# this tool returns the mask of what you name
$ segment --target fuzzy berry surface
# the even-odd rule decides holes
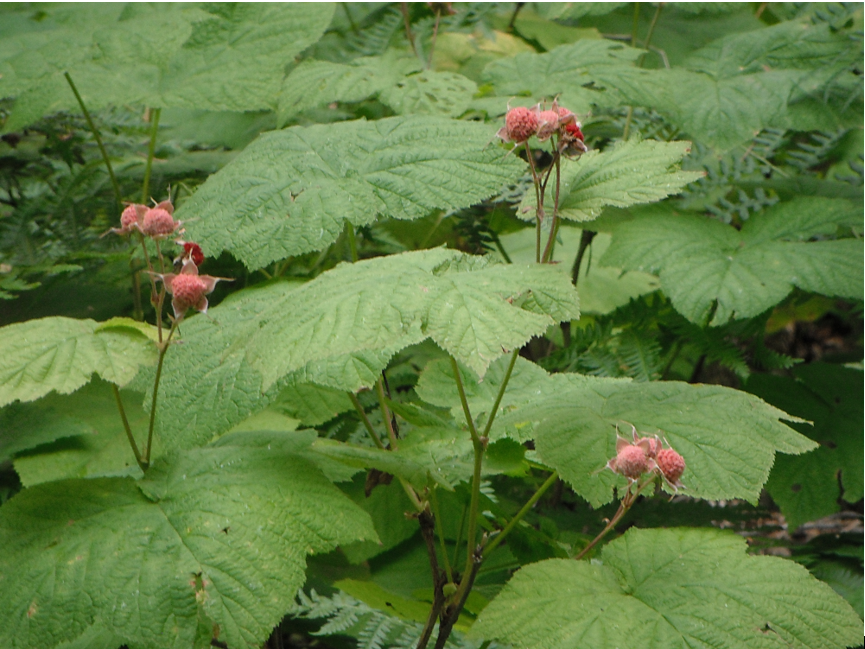
[[[539,123],[537,112],[525,107],[518,107],[509,110],[506,115],[506,131],[509,138],[515,142],[524,142],[537,132]]]
[[[682,475],[686,467],[683,457],[673,449],[663,449],[657,453],[656,463],[666,479],[671,483],[676,483]]]
[[[128,205],[123,211],[120,218],[121,228],[125,231],[130,231],[137,222],[138,218],[137,210],[135,205]]]
[[[558,111],[551,110],[541,111],[539,118],[539,126],[537,135],[539,140],[546,140],[558,129],[559,123],[559,115]]]
[[[644,450],[638,446],[632,445],[626,445],[618,453],[616,457],[615,462],[617,472],[626,477],[633,479],[637,479],[644,473],[648,471],[649,467],[648,459]]]
[[[176,228],[176,224],[172,216],[167,210],[157,207],[150,210],[145,214],[142,227],[142,231],[149,236],[164,236],[169,235],[174,232]]]
[[[660,442],[657,438],[644,437],[637,440],[636,444],[642,446],[646,449],[646,453],[649,458],[656,458],[662,447]]]
[[[178,310],[184,311],[199,304],[207,292],[207,283],[197,275],[187,274],[176,275],[171,284],[171,292]]]

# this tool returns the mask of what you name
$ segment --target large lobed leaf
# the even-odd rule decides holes
[[[264,391],[284,376],[313,362],[360,352],[394,351],[429,337],[449,353],[482,376],[491,362],[508,351],[521,346],[533,335],[538,335],[557,322],[578,317],[578,297],[568,278],[557,270],[540,265],[495,265],[487,259],[439,249],[407,253],[339,266],[279,300],[275,300],[258,315],[259,325],[246,342],[251,365],[262,373]]]
[[[92,320],[80,320],[63,317],[49,317],[0,328],[0,349],[4,349],[0,361],[0,406],[19,400],[32,401],[54,391],[64,394],[73,392],[89,381],[94,373],[109,381],[121,386],[132,380],[141,366],[156,363],[157,348],[146,335],[129,327],[104,327]]]
[[[702,178],[703,172],[680,171],[675,167],[690,150],[690,142],[667,142],[630,140],[619,144],[603,152],[591,151],[576,160],[562,160],[559,213],[562,218],[577,221],[589,221],[598,217],[605,206],[625,207],[641,203],[655,202],[678,192],[688,184]],[[534,220],[537,202],[534,192],[526,192],[517,214],[525,220]],[[555,177],[548,182],[545,199],[545,210],[549,216],[554,206],[555,192]]]
[[[533,438],[539,459],[556,470],[583,497],[596,507],[613,499],[613,487],[625,487],[625,480],[604,468],[607,461],[616,455],[616,426],[623,435],[629,434],[631,424],[647,435],[661,434],[684,458],[688,467],[682,479],[688,495],[710,499],[743,498],[755,503],[772,466],[776,451],[797,455],[817,446],[779,421],[802,421],[748,394],[725,387],[671,382],[638,383],[622,379],[607,379],[574,374],[549,375],[531,362],[518,359],[491,433],[493,440],[506,435],[522,442]],[[438,406],[459,407],[459,398],[453,385],[452,370],[440,363],[431,363],[420,377],[417,389],[420,397]],[[466,381],[470,374],[464,373],[468,400],[473,416],[487,418],[502,380],[506,358],[492,366],[483,384]]]
[[[861,620],[845,601],[801,566],[782,558],[747,555],[745,540],[729,532],[690,529],[632,530],[603,548],[602,564],[553,559],[523,567],[484,610],[470,633],[480,638],[499,639],[522,649],[575,649],[588,646],[600,649],[629,646],[674,648],[703,647],[718,649],[780,649],[791,647],[806,649],[853,646],[860,642]]]
[[[831,296],[860,297],[863,291],[862,261],[863,245],[860,239],[825,240],[825,235],[835,233],[839,226],[862,225],[861,209],[844,199],[800,198],[786,203],[780,203],[750,218],[740,230],[700,216],[676,213],[665,209],[640,215],[617,228],[602,263],[625,268],[659,273],[662,288],[679,312],[693,322],[700,324],[721,325],[732,319],[753,317],[778,303],[796,286],[804,290]],[[821,235],[821,240],[809,242],[809,238]]]
[[[369,516],[348,500],[308,461],[291,453],[309,444],[311,437],[298,437],[297,449],[243,444],[243,435],[235,435],[233,444],[192,450],[159,460],[140,483],[124,477],[60,481],[28,488],[0,509],[0,585],[0,639],[5,647],[46,649],[100,626],[133,648],[205,646],[214,630],[231,647],[259,647],[292,603],[298,588],[303,584],[306,554],[329,551],[339,543],[376,538]]]
[[[47,20],[47,29],[28,31],[6,37],[0,51],[0,96],[17,98],[11,115],[4,127],[7,131],[22,128],[42,116],[60,110],[79,110],[63,74],[68,70],[90,111],[110,104],[143,103],[151,106],[240,111],[274,108],[287,61],[320,38],[333,15],[333,4],[322,3],[313,5],[279,4],[255,5],[209,5],[205,7],[137,6],[90,9],[85,20]],[[63,11],[47,9],[49,17]]]
[[[192,221],[187,225],[191,235],[215,255],[226,249],[251,268],[259,268],[278,259],[328,247],[342,231],[345,221],[355,225],[369,225],[380,214],[402,219],[420,218],[435,209],[449,210],[467,207],[492,195],[521,174],[525,163],[488,146],[492,134],[489,128],[481,124],[429,116],[388,118],[371,122],[361,121],[293,128],[265,134],[245,149],[242,154],[214,175],[178,210],[178,218]]]

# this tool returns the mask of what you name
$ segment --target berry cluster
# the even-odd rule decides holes
[[[566,155],[579,155],[586,151],[581,125],[572,111],[560,105],[554,100],[550,109],[542,110],[540,103],[531,108],[521,107],[509,109],[505,117],[505,125],[497,132],[497,136],[505,142],[513,142],[518,146],[528,141],[534,135],[541,141],[545,141],[558,134],[558,146]]]
[[[683,457],[671,448],[664,448],[658,436],[648,437],[638,437],[635,427],[632,432],[633,442],[618,435],[616,444],[617,455],[608,462],[605,467],[633,481],[637,481],[644,473],[653,472],[661,476],[674,491],[684,487],[680,480],[686,466]]]
[[[130,204],[123,211],[121,215],[121,228],[111,228],[110,232],[122,235],[127,235],[137,230],[146,236],[156,239],[163,239],[174,234],[181,228],[182,223],[173,219],[174,206],[170,201],[163,201],[152,208],[139,204]]]

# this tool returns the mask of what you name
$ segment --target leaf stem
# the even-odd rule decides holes
[[[113,188],[118,211],[120,210],[123,202],[118,182],[114,173],[107,153],[98,130],[95,125],[77,89],[69,73],[64,71],[64,75],[69,85],[77,100],[100,151],[107,169]]]
[[[416,48],[414,36],[411,30],[408,8],[408,4],[405,2],[400,2],[400,9],[404,19],[404,25],[406,36],[409,42],[415,56],[418,57],[418,53]]]
[[[354,264],[359,259],[358,255],[356,237],[353,224],[346,220],[344,225],[346,237],[348,243],[351,260]]]
[[[554,162],[556,178],[553,213],[549,237],[541,259],[542,263],[548,263],[552,257],[558,226],[558,215],[560,198],[561,178],[560,165],[561,167],[561,156],[557,146],[557,152]]]
[[[661,2],[658,5],[651,21],[644,45],[644,49],[648,51],[659,16],[665,3]],[[635,11],[633,29],[631,39],[631,46],[636,48],[640,3],[635,2]],[[623,133],[622,139],[627,141],[628,137],[633,115],[633,106],[629,106]],[[645,55],[641,55],[637,64],[637,68],[642,68]]]
[[[376,390],[382,414],[390,443],[390,448],[393,450],[397,450],[398,446],[397,438],[393,426],[391,415],[386,403],[383,385],[383,379],[380,377],[376,383]]]
[[[636,491],[631,492],[631,485],[629,485],[628,490],[622,500],[619,508],[616,513],[601,532],[585,547],[573,558],[576,560],[580,560],[615,527],[624,515],[632,507],[640,493],[645,487],[654,482],[655,476],[654,474],[638,485]]]
[[[172,337],[180,320],[175,318],[172,323],[168,336],[165,341],[159,343],[159,355],[152,396],[147,444],[144,459],[144,464],[149,467],[151,457],[153,433],[155,425],[155,419],[159,385],[162,371],[164,358]]]
[[[466,539],[467,555],[466,564],[458,593],[461,597],[465,592],[467,581],[465,576],[469,574],[474,560],[477,531],[481,475],[483,456],[485,448],[485,440],[481,440],[476,431],[467,400],[458,365],[455,359],[451,356],[450,358],[462,406],[471,436],[474,450],[474,458],[473,477],[471,485],[471,495],[468,522],[468,531]]]
[[[504,528],[491,541],[484,549],[483,556],[486,557],[494,551],[498,546],[531,509],[551,486],[555,483],[558,478],[558,472],[554,470],[547,479]]]
[[[543,196],[541,192],[541,183],[535,166],[534,157],[527,141],[525,145],[527,157],[532,175],[536,196],[536,263],[540,263],[541,253],[541,226],[543,218]]]
[[[151,129],[148,150],[148,154],[146,162],[142,191],[142,204],[146,204],[149,197],[149,190],[151,175],[152,163],[154,156],[159,120],[162,109],[156,108],[151,111]]]
[[[143,461],[138,447],[133,435],[122,401],[118,386],[112,382],[112,388],[125,431],[129,442],[135,456],[137,462],[142,471],[146,470],[147,466]]]
[[[359,400],[355,394],[348,391],[348,395],[361,419],[370,436],[375,444],[379,449],[384,450],[385,448],[379,437],[375,431]]]
[[[433,31],[430,47],[430,50],[427,63],[427,69],[431,69],[434,50],[435,48],[440,21],[441,11],[440,9],[436,9],[435,16],[434,30]]]
[[[442,523],[441,520],[440,510],[435,487],[430,490],[430,502],[432,506],[436,525],[436,531],[439,538],[443,560],[447,577],[449,583],[453,583],[453,575],[447,551]]]
[[[482,437],[488,437],[490,431],[509,381],[517,358],[519,354],[519,348],[513,350],[510,361],[501,385],[486,424],[483,431]]]

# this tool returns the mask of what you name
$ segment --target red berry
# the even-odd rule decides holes
[[[505,132],[509,141],[513,141],[519,143],[524,142],[537,132],[538,126],[538,111],[523,107],[518,107],[507,111],[506,118]]]
[[[197,307],[200,305],[208,292],[208,286],[204,279],[196,275],[190,274],[177,274],[171,282],[170,290],[173,296],[173,303],[177,311],[182,312],[190,308]]]
[[[615,470],[622,475],[632,479],[636,479],[649,470],[649,462],[644,450],[638,446],[628,444],[622,447],[619,451],[615,459]]]
[[[584,136],[578,123],[574,122],[565,126],[565,130],[566,134],[572,138],[584,141]]]
[[[684,472],[686,466],[683,457],[673,449],[663,449],[658,452],[656,460],[657,465],[668,482],[675,485]]]
[[[178,224],[174,220],[172,216],[167,210],[157,207],[148,210],[143,219],[142,230],[146,235],[153,237],[162,237],[172,234],[176,229]]]
[[[184,242],[183,246],[184,248],[184,257],[190,258],[196,266],[200,266],[204,260],[204,256],[201,248],[197,243],[189,242]]]

